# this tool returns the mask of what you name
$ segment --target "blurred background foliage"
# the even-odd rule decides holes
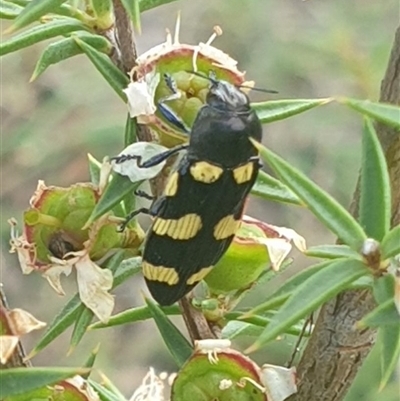
[[[195,43],[208,40],[214,25],[220,25],[225,33],[214,44],[239,61],[239,69],[247,71],[247,78],[255,80],[258,87],[276,89],[280,93],[273,98],[313,98],[340,95],[377,100],[400,12],[398,0],[338,0],[334,1],[266,0],[181,0],[142,14],[142,35],[137,37],[139,54],[165,40],[165,28],[173,30],[178,10],[182,12],[181,42]],[[115,155],[122,149],[126,108],[85,56],[78,56],[51,68],[35,82],[28,83],[45,42],[1,59],[1,218],[1,276],[11,307],[23,307],[41,320],[49,322],[67,300],[57,296],[39,275],[22,276],[16,258],[8,254],[9,228],[6,220],[13,216],[19,220],[40,178],[50,185],[65,186],[89,179],[86,153],[90,153],[100,160],[106,155]],[[303,171],[346,206],[350,203],[359,168],[361,123],[360,116],[339,105],[332,104],[293,118],[265,126],[264,143]],[[123,392],[129,395],[141,380],[149,366],[170,372],[176,369],[151,321],[89,333],[76,351],[66,359],[68,333],[53,343],[32,361],[38,365],[75,365],[83,362],[88,354],[81,352],[103,342],[96,367],[105,372]],[[307,239],[309,246],[335,241],[310,214],[299,208],[260,201],[253,198],[247,213],[270,223],[294,228]],[[385,391],[378,394],[371,391],[379,381],[378,362],[379,352],[375,351],[363,368],[346,401],[393,401],[398,399],[398,383],[394,379]],[[116,291],[118,311],[144,303],[141,296],[144,285],[140,277],[128,281]],[[253,357],[259,362],[286,364],[297,338],[284,338]],[[310,262],[295,253],[295,261],[292,267],[276,280],[281,280]],[[25,344],[28,351],[41,334],[32,335]],[[252,93],[252,100],[265,100],[265,93]],[[69,296],[76,292],[72,285],[65,284]],[[3,21],[1,32],[8,24]]]

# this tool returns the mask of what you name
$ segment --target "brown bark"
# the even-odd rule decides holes
[[[375,339],[375,331],[367,329],[362,331],[355,330],[355,323],[374,308],[375,303],[371,292],[364,290],[345,291],[323,306],[317,320],[313,334],[308,343],[298,367],[299,392],[291,397],[289,401],[338,401],[342,400],[350,387],[358,371],[372,347]],[[383,124],[376,124],[377,133],[384,149],[388,165],[392,192],[392,226],[400,224],[400,135],[396,130]],[[400,105],[400,26],[396,32],[395,38],[387,68],[381,87],[380,101]],[[353,215],[357,214],[360,193],[357,187],[354,196],[351,209]]]

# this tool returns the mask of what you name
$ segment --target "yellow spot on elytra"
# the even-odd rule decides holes
[[[214,266],[208,266],[210,267],[205,267],[196,273],[195,273],[189,277],[187,281],[186,280],[187,285],[192,285],[199,282],[200,281],[208,274],[213,267]]]
[[[254,164],[255,163],[251,162],[248,163],[234,169],[233,170],[233,177],[237,184],[241,184],[249,181],[252,177],[254,168]]]
[[[204,161],[199,161],[201,162],[197,162],[190,167],[190,173],[194,179],[194,180],[208,184],[217,181],[223,173],[223,169],[220,167],[209,163]]]
[[[178,188],[179,173],[178,172],[174,172],[169,178],[164,191],[164,194],[171,197],[176,195]]]
[[[169,285],[176,285],[179,281],[179,277],[177,272],[174,268],[170,268],[162,266],[156,266],[149,263],[143,260],[142,264],[142,268],[144,277],[149,280],[163,282]]]
[[[215,239],[220,240],[225,239],[235,234],[239,228],[241,223],[241,220],[236,220],[233,215],[228,215],[220,220],[216,225],[214,228],[214,235]]]
[[[161,236],[166,235],[174,239],[183,240],[187,240],[193,238],[200,231],[202,227],[202,223],[201,218],[199,215],[192,213],[193,214],[188,214],[178,219],[165,219],[158,217],[154,220],[154,223],[152,229],[153,232]]]

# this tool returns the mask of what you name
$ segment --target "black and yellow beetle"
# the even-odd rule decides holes
[[[162,305],[169,305],[179,300],[201,281],[226,252],[240,225],[246,199],[256,179],[260,164],[258,153],[249,138],[261,141],[262,131],[261,124],[255,112],[251,109],[248,97],[237,87],[225,81],[221,81],[211,77],[211,82],[205,105],[200,109],[191,130],[189,144],[180,146],[160,154],[141,164],[141,168],[153,166],[177,152],[186,149],[185,153],[167,181],[163,194],[155,200],[148,210],[144,209],[134,212],[148,212],[154,219],[147,235],[144,246],[142,268],[147,285],[154,299]],[[178,119],[164,106],[162,112],[170,120]],[[167,83],[174,92],[174,87],[167,75]]]

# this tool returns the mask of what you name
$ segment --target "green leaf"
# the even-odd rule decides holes
[[[381,304],[365,316],[357,325],[359,328],[370,327],[392,326],[392,325],[396,326],[400,325],[400,317],[399,313],[396,308],[393,298],[387,300]]]
[[[124,102],[126,102],[126,96],[123,90],[127,87],[129,83],[129,79],[122,71],[118,69],[106,55],[100,52],[77,37],[72,37],[75,41],[82,50],[88,57],[92,62],[96,68],[106,80]]]
[[[385,234],[389,231],[391,214],[391,201],[390,180],[385,157],[371,120],[367,119],[365,121],[362,145],[362,159],[360,189],[360,196],[359,219],[361,225],[364,229],[368,237],[381,241]]]
[[[120,0],[123,5],[133,23],[133,25],[138,32],[141,33],[141,29],[140,10],[141,6],[140,4],[140,0]]]
[[[48,13],[56,11],[66,0],[33,0],[29,2],[23,10],[15,20],[13,24],[6,32],[9,33],[13,32],[26,26],[33,22],[38,21],[43,16]]]
[[[106,213],[111,210],[116,206],[124,199],[126,195],[133,193],[140,185],[143,181],[134,182],[130,181],[130,179],[125,176],[115,173],[112,179],[107,186],[104,191],[94,209],[86,224],[87,226]]]
[[[87,373],[88,369],[77,368],[47,367],[29,367],[27,368],[13,368],[0,370],[0,399],[27,392],[47,385],[51,385],[76,375],[79,375]]]
[[[351,258],[355,259],[362,260],[362,258],[360,254],[352,249],[346,245],[319,245],[321,246],[316,246],[308,248],[304,253],[308,256],[327,259],[346,258]]]
[[[260,171],[258,174],[256,182],[251,191],[253,195],[259,196],[265,199],[270,200],[305,206],[296,195],[285,185],[275,178],[264,172]]]
[[[107,323],[97,322],[90,326],[90,329],[98,329],[131,323],[142,321],[149,319],[153,316],[148,306],[142,306],[129,309],[117,314],[112,316]],[[181,311],[177,305],[173,305],[171,306],[161,307],[162,311],[167,315],[180,315]]]
[[[17,17],[23,9],[21,6],[4,1],[0,1],[0,19],[13,19]]]
[[[97,358],[98,353],[100,348],[100,342],[91,352],[89,356],[85,362],[83,366],[86,368],[92,369],[94,365]],[[83,377],[86,379],[88,378],[88,375],[87,375]]]
[[[125,147],[126,147],[133,143],[137,141],[137,122],[136,118],[131,118],[129,114],[128,112],[125,127],[124,141]]]
[[[398,225],[389,231],[383,239],[381,248],[382,252],[383,259],[386,259],[394,256],[398,254],[400,254],[400,225]]]
[[[166,4],[170,3],[178,0],[140,0],[139,4],[140,6],[140,11],[143,12],[160,6]],[[126,1],[128,0],[124,0]]]
[[[323,99],[305,99],[283,100],[271,101],[256,103],[252,103],[251,106],[256,112],[257,115],[262,123],[267,123],[284,119],[306,111],[318,106],[320,106],[329,103],[333,99],[327,98]]]
[[[381,103],[375,103],[368,100],[359,100],[348,98],[340,98],[338,102],[346,105],[357,111],[358,111],[367,116],[382,122],[386,124],[396,128],[400,128],[400,108],[389,104]]]
[[[115,288],[124,282],[129,278],[135,275],[141,271],[142,257],[134,257],[132,258],[126,259],[121,262],[115,272],[113,283],[113,288]],[[110,270],[114,271],[111,267]]]
[[[72,353],[83,337],[92,321],[94,316],[93,312],[89,309],[86,306],[81,312],[75,322],[75,325],[71,336],[70,345],[68,352],[68,356]]]
[[[56,338],[66,330],[76,320],[80,313],[85,307],[81,302],[78,294],[76,294],[62,309],[54,318],[44,334],[35,347],[30,353],[28,357],[31,358],[39,352],[49,344]]]
[[[0,56],[13,52],[50,38],[61,35],[65,35],[71,32],[86,30],[87,28],[81,23],[72,19],[66,18],[61,18],[41,25],[35,26],[7,40],[3,40],[0,46]]]
[[[362,243],[366,239],[366,235],[361,227],[349,212],[333,198],[314,183],[305,175],[290,165],[281,158],[263,146],[255,143],[259,148],[262,159],[269,164],[279,177],[308,207],[318,219],[328,227],[341,241],[357,251],[361,248]]]
[[[100,180],[101,163],[97,160],[90,154],[88,154],[89,173],[91,182],[95,185],[98,185]]]
[[[270,323],[258,339],[246,352],[251,352],[257,350],[268,342],[275,339],[279,334],[284,333],[287,329],[312,312],[316,310],[319,306],[347,288],[349,284],[368,273],[367,267],[360,261],[348,259],[343,259],[332,262],[327,266],[314,274],[296,289],[284,305],[272,318]]]
[[[234,317],[241,318],[240,313],[236,312],[230,312],[224,316],[228,321],[228,324],[223,328],[222,333],[222,338],[227,338],[232,339],[236,338],[240,336],[260,336],[264,329],[272,319],[270,317],[254,316],[250,318],[238,320],[235,320]],[[298,336],[301,334],[304,321],[298,324],[288,328],[288,330],[284,333],[291,335]]]
[[[284,303],[289,297],[296,289],[313,275],[328,266],[333,262],[330,261],[327,261],[311,266],[305,269],[294,275],[289,279],[280,287],[270,295],[267,298],[267,300],[249,311],[243,314],[239,319],[243,320],[248,317],[260,314],[266,311],[276,307]]]
[[[31,81],[35,80],[40,75],[50,66],[69,58],[83,53],[82,49],[78,46],[73,38],[69,37],[49,45],[43,52],[40,58],[36,64],[35,69],[30,80]],[[84,32],[80,32],[75,35],[89,45],[99,51],[107,54],[111,51],[112,47],[109,41],[102,36]]]
[[[101,401],[127,401],[124,399],[122,399],[115,394],[98,383],[90,379],[88,381],[91,386],[97,392],[99,396]]]
[[[188,341],[176,327],[167,317],[159,305],[146,298],[145,301],[148,307],[166,345],[178,366],[181,367],[190,357],[193,351],[192,347]]]
[[[381,378],[380,382],[379,391],[383,390],[395,370],[399,360],[400,356],[400,323],[396,326],[384,326],[379,329],[377,341],[381,348],[380,357],[381,355]]]

